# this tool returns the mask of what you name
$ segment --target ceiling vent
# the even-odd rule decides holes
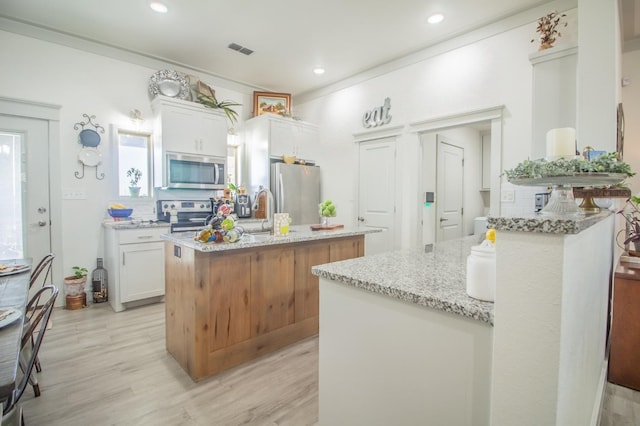
[[[237,51],[246,55],[249,55],[253,53],[254,51],[245,47],[242,46],[236,43],[232,43],[227,46],[231,49]]]

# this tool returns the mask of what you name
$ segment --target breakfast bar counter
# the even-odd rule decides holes
[[[319,425],[346,424],[385,425],[389,424],[524,425],[595,424],[606,374],[605,349],[608,286],[613,254],[613,214],[605,211],[599,214],[556,217],[540,215],[489,218],[489,227],[496,229],[496,280],[495,303],[478,301],[466,295],[466,260],[472,245],[480,244],[475,236],[437,243],[431,246],[386,253],[315,266],[312,272],[320,278]]]
[[[233,367],[318,333],[318,278],[310,274],[313,265],[364,256],[364,234],[380,230],[339,229],[330,231],[311,231],[308,226],[293,226],[287,236],[274,236],[267,234],[246,234],[236,243],[202,243],[194,240],[194,232],[168,234],[161,236],[165,241],[165,278],[166,346],[168,351],[195,381]]]

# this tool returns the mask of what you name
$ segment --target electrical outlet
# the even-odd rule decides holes
[[[84,191],[72,190],[64,190],[63,193],[63,199],[68,200],[85,200],[86,198],[86,194]]]
[[[511,203],[515,202],[515,190],[502,190],[501,193],[501,202],[511,202]]]

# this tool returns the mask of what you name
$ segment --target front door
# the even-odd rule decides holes
[[[463,231],[462,219],[463,211],[463,200],[464,150],[438,135],[437,146],[437,191],[438,197],[437,204],[436,229],[437,241],[441,241],[463,237]]]
[[[0,259],[5,259],[29,257],[33,259],[34,265],[51,250],[49,183],[49,154],[48,121],[36,119],[0,115],[0,202],[5,212],[0,216]]]
[[[374,141],[360,143],[359,150],[359,208],[358,223],[360,228],[382,228],[383,232],[366,235],[366,255],[374,254],[394,249],[394,234],[396,230],[394,225],[395,209],[395,138],[386,138]]]

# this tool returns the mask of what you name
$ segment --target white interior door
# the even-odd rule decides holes
[[[436,228],[437,241],[442,241],[462,237],[463,233],[462,217],[463,213],[464,151],[463,149],[448,142],[438,134],[437,149],[437,205]]]
[[[0,218],[0,259],[31,257],[35,264],[51,250],[49,183],[49,153],[48,122],[43,120],[0,115],[0,201],[5,212]]]
[[[384,229],[381,233],[367,234],[366,239],[366,255],[374,254],[395,249],[393,238],[395,231],[394,221],[395,213],[395,138],[387,138],[369,142],[362,142],[359,147],[359,212],[358,221],[359,227],[364,228],[370,227]]]

